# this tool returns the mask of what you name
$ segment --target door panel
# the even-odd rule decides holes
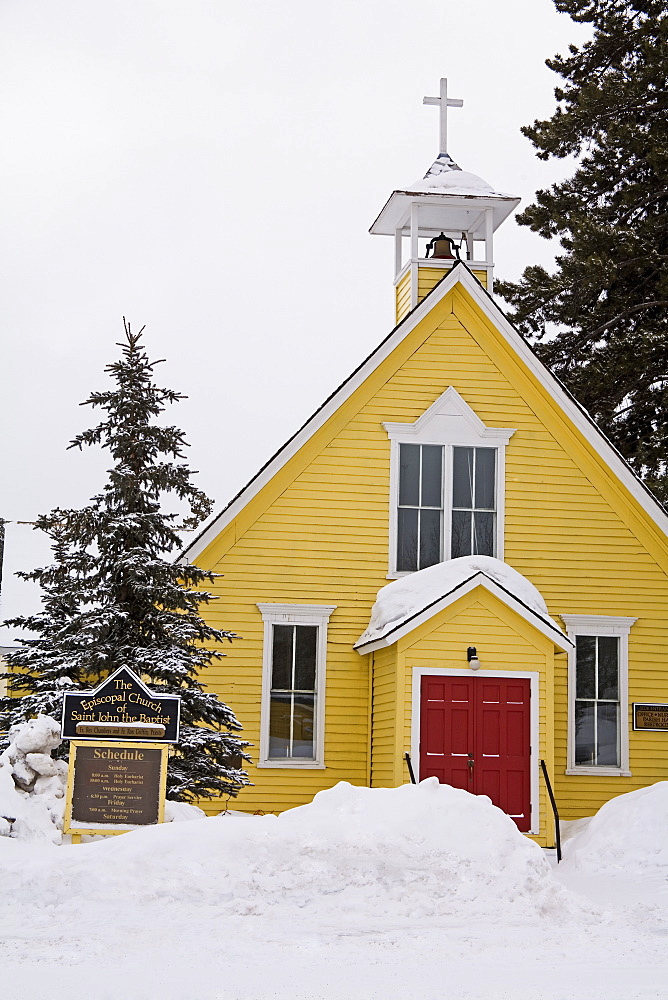
[[[446,783],[469,791],[472,778],[468,764],[469,754],[473,745],[473,728],[474,724],[472,679],[443,677],[435,678],[426,677],[422,679],[421,700],[421,739],[420,778],[434,776],[442,783]]]
[[[519,829],[527,832],[530,827],[530,680],[525,678],[439,677],[422,678],[421,706],[420,778],[435,776],[441,781],[477,794],[484,794],[514,819]]]

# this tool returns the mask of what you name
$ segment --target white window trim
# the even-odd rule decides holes
[[[453,447],[486,447],[496,449],[496,558],[504,560],[505,489],[505,448],[516,429],[487,427],[454,387],[450,386],[413,424],[384,422],[383,426],[391,442],[390,472],[389,561],[388,579],[396,579],[410,574],[396,569],[398,522],[399,480],[399,444],[420,444],[441,446],[444,452],[443,471],[443,529],[442,548],[446,562],[449,558],[451,528]]]
[[[583,615],[561,614],[567,633],[574,643],[573,649],[568,653],[568,745],[566,775],[631,776],[629,756],[628,654],[628,638],[630,630],[638,618],[597,615]],[[600,636],[619,636],[619,692],[620,714],[620,767],[575,765],[575,694],[576,656],[575,635]]]
[[[474,675],[478,677],[522,678],[530,680],[530,784],[531,810],[530,829],[526,835],[540,835],[539,763],[540,759],[539,732],[539,710],[540,676],[538,672],[526,671],[501,671],[482,669]],[[420,781],[420,728],[421,682],[423,676],[472,676],[471,669],[446,669],[439,667],[413,667],[412,673],[411,760],[416,780]]]
[[[325,675],[328,621],[337,606],[257,603],[262,615],[264,626],[260,750],[259,760],[256,766],[261,768],[324,769]],[[316,655],[316,703],[314,760],[301,761],[295,758],[284,760],[270,759],[268,755],[269,743],[269,726],[272,671],[273,624],[290,624],[313,625],[319,628]]]

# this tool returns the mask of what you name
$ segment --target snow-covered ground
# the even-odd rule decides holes
[[[227,816],[166,824],[72,847],[0,837],[0,885],[3,901],[3,930],[0,942],[1,995],[12,998],[162,1000],[270,1000],[423,1000],[568,1000],[664,1000],[668,995],[668,871],[664,844],[668,783],[617,799],[588,824],[570,828],[564,863],[554,870],[537,847],[518,833],[511,821],[485,799],[427,780],[418,786],[372,790],[342,784],[317,796],[313,803],[277,817]]]

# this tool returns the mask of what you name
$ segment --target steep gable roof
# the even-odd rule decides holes
[[[453,267],[425,297],[387,336],[378,346],[325,401],[224,508],[181,553],[179,560],[195,560],[279,471],[365,381],[397,347],[428,315],[433,308],[458,286],[463,288],[512,350],[594,449],[603,461],[639,504],[668,542],[668,515],[585,410],[556,377],[551,374],[507,318],[492,297],[463,262],[457,261]]]

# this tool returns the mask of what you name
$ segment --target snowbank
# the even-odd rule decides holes
[[[13,899],[39,906],[42,900],[62,909],[62,919],[85,898],[88,906],[114,898],[130,899],[143,910],[177,899],[183,905],[214,908],[219,916],[270,916],[286,923],[297,919],[358,927],[373,919],[412,919],[424,916],[451,917],[461,922],[494,912],[496,919],[548,918],[557,922],[583,906],[555,882],[540,849],[518,832],[513,822],[486,798],[442,785],[431,777],[417,786],[406,785],[397,789],[367,789],[342,783],[317,795],[312,803],[276,816],[253,817],[241,823],[222,815],[195,823],[177,823],[141,829],[104,841],[35,854],[36,847],[0,839],[0,882]],[[28,858],[31,877],[25,877]]]
[[[518,572],[502,561],[486,556],[468,556],[442,562],[394,581],[380,590],[373,608],[369,626],[355,645],[362,645],[380,638],[394,627],[430,606],[476,574],[481,573],[501,586],[559,632],[563,631],[549,615],[546,604],[537,588]]]
[[[188,803],[178,802],[166,800],[165,804],[164,819],[165,822],[179,822],[188,821],[206,818],[206,813],[198,807]]]
[[[618,871],[634,875],[649,874],[665,868],[668,875],[668,781],[662,781],[651,786],[618,796],[602,806],[598,813],[587,821],[580,821],[564,844],[564,858],[574,867],[586,872],[611,874]]]

